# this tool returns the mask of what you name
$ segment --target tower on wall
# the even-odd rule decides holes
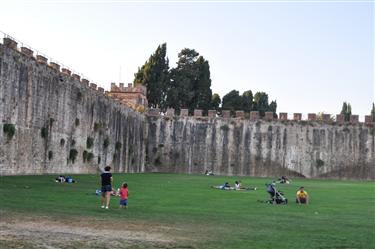
[[[116,83],[111,83],[111,87],[110,91],[108,95],[119,100],[131,108],[142,112],[147,108],[148,104],[148,103],[146,95],[147,93],[147,87],[141,84],[135,84],[134,87],[132,83],[129,83],[127,87],[124,87],[124,83],[119,83],[119,86],[116,85]]]

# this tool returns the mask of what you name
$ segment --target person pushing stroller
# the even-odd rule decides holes
[[[271,204],[287,204],[288,202],[287,198],[285,197],[284,196],[282,192],[277,191],[276,186],[276,184],[274,180],[272,183],[268,184],[266,184],[266,190],[270,195],[271,199],[268,202]]]

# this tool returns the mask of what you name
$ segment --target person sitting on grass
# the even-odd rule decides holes
[[[127,209],[128,207],[128,198],[129,194],[128,189],[128,185],[127,183],[123,183],[123,184],[119,192],[120,192],[120,202],[119,207],[120,209],[124,207]]]
[[[301,204],[309,204],[309,197],[307,192],[305,191],[303,186],[301,187],[300,187],[296,194],[296,203]]]

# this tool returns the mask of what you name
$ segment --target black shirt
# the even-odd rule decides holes
[[[111,185],[111,180],[112,174],[108,172],[105,172],[101,174],[102,186],[109,185]]]

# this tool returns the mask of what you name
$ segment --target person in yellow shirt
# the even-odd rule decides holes
[[[301,186],[297,192],[296,197],[296,203],[301,204],[308,204],[309,202],[309,197],[307,192],[305,191],[303,185],[302,188]]]

